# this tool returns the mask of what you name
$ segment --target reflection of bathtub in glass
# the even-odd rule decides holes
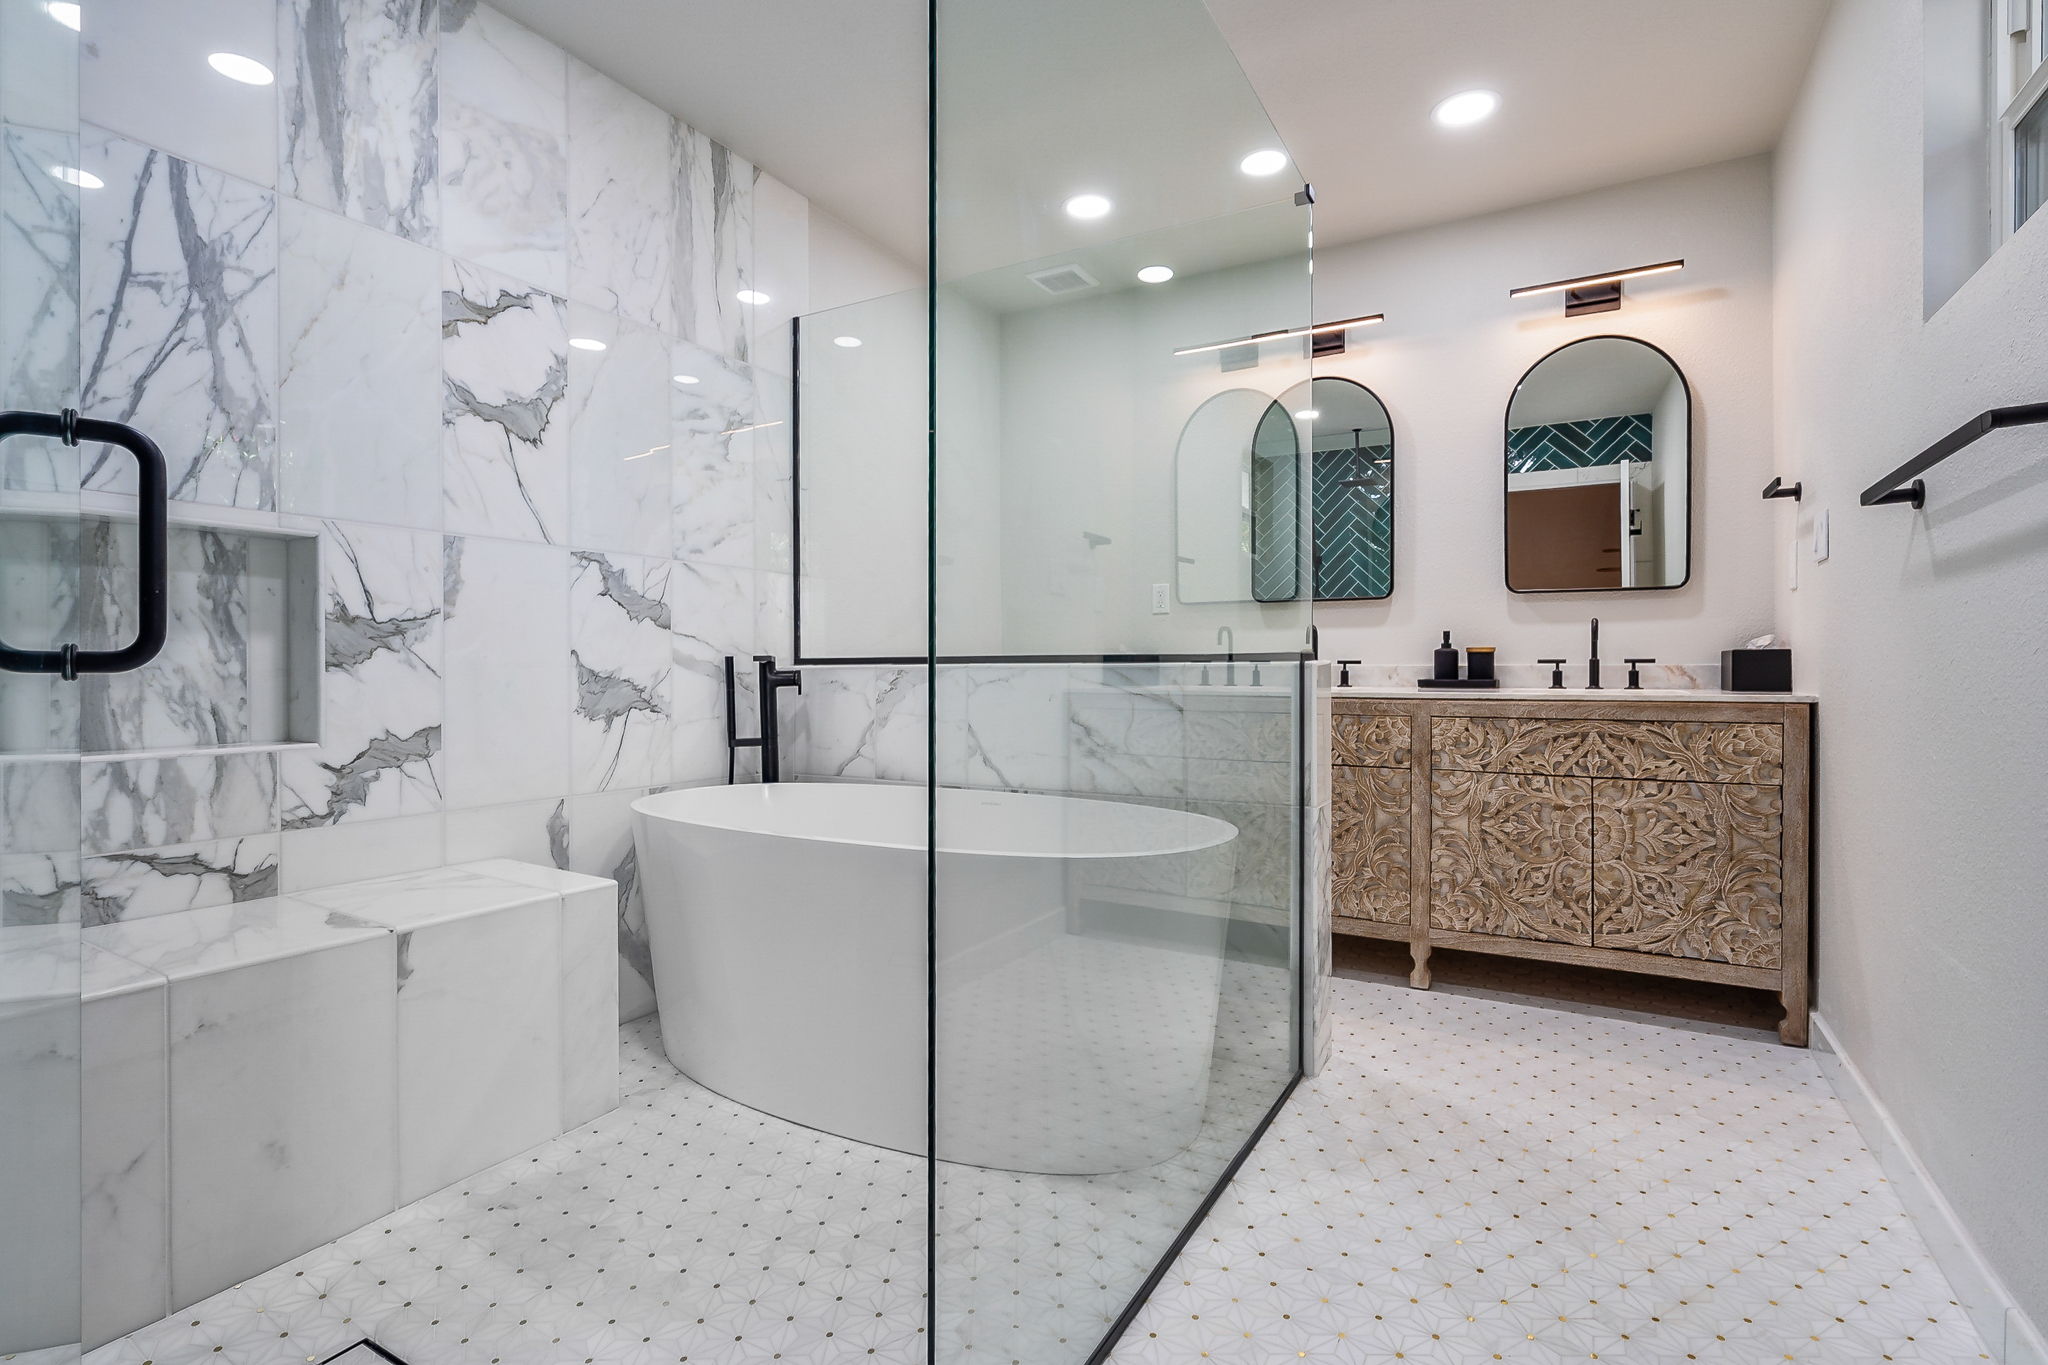
[[[1081,1174],[1149,1165],[1174,1154],[1197,1134],[1207,1095],[1237,830],[1222,820],[1166,808],[1054,796],[941,789],[938,794],[938,1154],[946,1160],[1020,1170]],[[921,1154],[927,1147],[927,790],[912,785],[785,784],[693,788],[641,798],[633,808],[662,1036],[671,1061],[695,1080],[738,1102],[848,1138]]]

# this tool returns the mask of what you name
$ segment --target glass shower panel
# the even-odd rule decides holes
[[[0,672],[0,1226],[0,1358],[75,1362],[80,1352],[82,981],[78,685],[51,673]],[[26,0],[0,0],[0,409],[49,413],[78,405],[80,156],[76,97],[77,33],[52,7]],[[54,439],[15,435],[0,446],[0,639],[16,650],[48,651],[78,640],[81,561],[78,451]]]
[[[933,940],[933,1322],[935,1359],[1057,1365],[1099,1357],[1300,1072],[1297,1046],[1304,652],[1310,619],[1307,427],[1278,400],[1309,377],[1309,213],[1297,175],[1250,176],[1239,162],[1280,143],[1199,0],[1051,1],[937,0],[935,34],[931,498]]]

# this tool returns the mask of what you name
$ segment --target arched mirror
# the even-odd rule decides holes
[[[1346,378],[1320,377],[1289,391],[1281,400],[1307,438],[1312,454],[1313,593],[1317,600],[1375,600],[1390,596],[1393,586],[1394,511],[1394,440],[1387,408],[1372,390]]]
[[[1664,351],[1634,338],[1603,336],[1574,341],[1546,355],[1519,381],[1507,409],[1505,450],[1506,586],[1518,592],[1677,588],[1688,580],[1690,568],[1690,392],[1681,371]]]
[[[1177,595],[1182,603],[1293,601],[1300,594],[1302,510],[1299,437],[1286,410],[1265,393],[1239,388],[1211,396],[1190,416],[1178,441],[1175,464]]]

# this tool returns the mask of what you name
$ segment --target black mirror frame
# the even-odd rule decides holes
[[[1502,498],[1500,515],[1502,552],[1501,568],[1503,583],[1510,592],[1525,595],[1540,595],[1674,591],[1686,587],[1690,582],[1694,557],[1694,508],[1696,481],[1694,398],[1688,377],[1668,351],[1640,337],[1604,333],[1575,339],[1546,352],[1525,370],[1512,389],[1503,414],[1501,449],[1502,463]],[[1508,563],[1507,481],[1510,475],[1507,464],[1512,409],[1522,388],[1543,364],[1572,347],[1602,340],[1626,341],[1650,349],[1666,362],[1679,380],[1686,402],[1687,477],[1686,484],[1686,552],[1684,576],[1676,583],[1636,587],[1544,588],[1517,588],[1509,578]]]
[[[1315,525],[1311,526],[1310,585],[1313,602],[1377,602],[1389,600],[1393,595],[1397,581],[1398,543],[1398,504],[1397,500],[1398,440],[1390,408],[1376,391],[1359,381],[1342,375],[1315,374],[1306,382],[1312,397],[1315,384],[1322,381],[1341,382],[1359,388],[1377,404],[1387,421],[1389,457],[1387,478],[1388,530],[1389,555],[1387,591],[1381,594],[1355,597],[1325,597],[1315,594],[1316,567],[1320,548],[1320,534]],[[1313,507],[1315,452],[1311,436],[1308,462],[1311,503]]]

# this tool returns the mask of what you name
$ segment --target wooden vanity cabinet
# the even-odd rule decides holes
[[[1792,702],[1411,700],[1338,697],[1332,721],[1334,931],[1409,943],[1413,985],[1428,987],[1430,949],[1442,946],[1771,989],[1787,1011],[1779,1036],[1795,1046],[1806,1043],[1810,708]]]

